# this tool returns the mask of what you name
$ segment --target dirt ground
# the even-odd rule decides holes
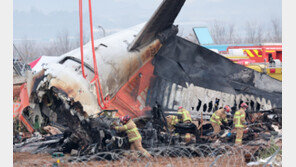
[[[116,167],[120,166],[123,167],[127,166],[164,167],[168,167],[175,166],[173,167],[190,166],[209,167],[215,160],[215,158],[197,158],[199,157],[192,158],[182,157],[184,158],[178,157],[174,158],[170,157],[155,157],[150,160],[144,158],[135,160],[127,160],[127,159],[119,161],[100,161],[78,162],[68,162],[65,160],[69,158],[69,155],[64,155],[66,156],[59,159],[57,158],[53,158],[48,154],[42,154],[20,153],[13,153],[13,166],[18,167],[30,167],[35,166],[50,167],[54,166],[65,167],[75,166],[73,167],[88,166],[95,167],[112,166]],[[241,167],[247,166],[243,158],[234,156],[232,157],[221,157],[215,164],[220,167],[236,166],[243,166]]]

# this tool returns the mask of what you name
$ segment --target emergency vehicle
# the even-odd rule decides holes
[[[282,79],[282,43],[271,43],[249,44],[214,44],[214,42],[207,27],[193,27],[193,31],[199,44],[206,48],[218,53],[227,58],[238,64],[240,64],[255,70],[259,72],[265,73],[274,78],[281,81]]]

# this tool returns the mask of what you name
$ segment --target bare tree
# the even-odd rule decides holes
[[[56,49],[58,54],[63,54],[71,50],[72,50],[72,45],[69,38],[69,34],[67,30],[63,30],[65,31],[58,33],[56,40],[54,42]]]
[[[31,40],[27,40],[26,38],[23,40],[18,44],[16,44],[17,49],[24,55],[25,62],[30,62],[43,55],[50,56],[58,56],[68,52],[80,46],[80,40],[72,40],[71,41],[70,36],[67,30],[58,33],[57,34],[56,38],[51,41],[47,43],[38,44]],[[84,44],[89,41],[86,34],[85,36],[84,34]],[[79,39],[79,35],[78,34],[78,39]]]
[[[24,61],[27,63],[37,58],[38,56],[38,49],[36,47],[36,43],[32,40],[30,40],[25,37],[21,42],[16,45],[15,45],[18,50],[23,56]]]
[[[58,56],[60,54],[59,50],[54,42],[50,42],[46,45],[44,45],[39,49],[42,54],[42,55],[51,56]]]
[[[235,25],[232,23],[228,25],[228,41],[231,43],[235,43],[234,37],[235,29]]]
[[[224,23],[220,21],[215,20],[211,25],[210,27],[210,31],[213,39],[216,44],[221,44],[226,42],[225,38],[226,39],[227,38],[226,33],[226,28]]]
[[[42,51],[43,55],[52,56],[58,56],[68,52],[74,49],[75,47],[75,43],[73,42],[71,42],[69,34],[67,30],[65,30],[63,31],[58,33],[55,39],[52,41],[47,45],[45,45],[41,48],[39,49]]]
[[[282,42],[282,26],[281,21],[277,18],[273,18],[271,19],[272,29],[272,41],[275,42]]]
[[[246,35],[245,42],[250,43],[259,43],[264,42],[265,35],[262,25],[258,24],[258,22],[254,21],[247,21],[246,23],[245,32],[246,30]]]
[[[246,38],[246,42],[251,43],[255,43],[256,30],[256,26],[254,24],[256,23],[248,21],[247,20],[246,27],[246,36],[247,34]]]
[[[244,43],[244,39],[242,37],[240,33],[235,33],[233,37],[233,44],[239,44]]]
[[[80,47],[80,33],[78,33],[75,38],[75,42],[72,44],[74,45],[73,48],[77,48]],[[89,35],[87,33],[83,32],[83,44],[85,44],[90,41]]]
[[[237,34],[235,24],[233,23],[228,23],[228,24],[224,22],[215,20],[210,26],[210,28],[211,34],[213,39],[216,44],[231,44],[236,43],[241,41],[240,38],[241,37]]]
[[[264,41],[264,36],[265,36],[262,25],[258,25],[257,30],[256,42],[260,43]]]
[[[237,31],[237,29],[234,23],[230,23],[228,24],[227,25],[227,36],[228,34],[227,43],[230,44],[238,44],[243,42],[243,40],[241,36]]]
[[[194,42],[192,43],[198,44],[198,42],[196,36],[192,33],[191,33],[187,36],[183,38],[187,39],[189,41]]]

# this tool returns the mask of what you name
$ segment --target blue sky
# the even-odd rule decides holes
[[[191,27],[198,26],[206,26],[210,24],[215,20],[218,20],[229,23],[234,23],[239,31],[242,31],[246,21],[255,21],[268,26],[270,19],[275,17],[281,19],[282,13],[282,0],[187,0],[180,13],[176,21],[184,35],[188,34],[192,31]],[[14,40],[23,39],[23,38],[46,41],[52,39],[60,32],[67,30],[71,36],[77,36],[79,32],[78,4],[78,0],[13,0],[13,10],[14,18],[13,22],[14,30]],[[161,0],[92,0],[93,10],[93,18],[94,26],[100,25],[104,27],[108,33],[115,32],[144,22],[148,20],[161,2]],[[87,13],[84,13],[84,28],[86,31],[90,30],[88,26],[89,22]],[[88,12],[87,0],[84,0],[83,8],[84,12]]]

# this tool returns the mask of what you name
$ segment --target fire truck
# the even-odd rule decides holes
[[[272,77],[281,81],[282,79],[282,43],[271,43],[249,44],[215,44],[207,27],[193,27],[193,31],[199,44],[206,48],[216,52],[238,64],[240,64],[253,69],[260,72],[265,73]]]
[[[250,46],[228,46],[226,52],[221,52],[222,55],[228,58],[234,62],[245,66],[253,69],[260,72],[265,73],[274,78],[280,80],[282,80],[282,44],[276,43],[268,43],[266,44],[262,44]]]

